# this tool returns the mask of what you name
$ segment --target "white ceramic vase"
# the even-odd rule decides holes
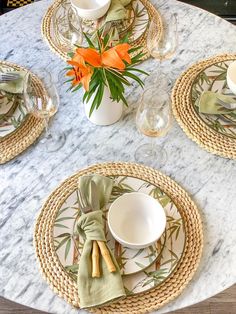
[[[93,123],[97,125],[101,125],[102,126],[114,124],[116,122],[121,118],[123,111],[123,102],[119,102],[113,101],[110,97],[110,92],[109,90],[105,85],[103,97],[100,105],[98,109],[94,109],[91,116],[89,118],[89,114],[92,103],[96,93],[93,95],[87,103],[85,101],[84,104],[85,112],[88,119]]]

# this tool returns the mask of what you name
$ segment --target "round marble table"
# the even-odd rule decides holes
[[[60,182],[80,169],[97,162],[114,161],[134,161],[134,152],[137,145],[147,142],[148,139],[138,133],[135,126],[134,117],[141,90],[135,87],[127,91],[129,106],[122,121],[108,127],[98,127],[93,125],[86,119],[81,102],[81,94],[66,94],[66,86],[58,85],[61,102],[59,111],[53,120],[51,127],[53,132],[64,131],[68,137],[65,145],[56,153],[45,153],[40,143],[32,146],[15,159],[0,167],[0,295],[6,298],[31,307],[58,314],[78,313],[65,302],[53,293],[41,276],[36,262],[32,240],[35,219],[44,201]],[[168,154],[168,160],[161,170],[175,180],[188,191],[201,210],[205,239],[203,255],[198,271],[189,285],[179,297],[158,312],[163,313],[190,305],[205,299],[223,290],[236,282],[236,270],[235,266],[236,254],[236,195],[235,191],[236,165],[235,161],[224,159],[213,155],[200,148],[185,135],[175,122],[173,128],[167,136],[159,141],[161,146],[165,148]],[[167,10],[179,13],[179,48],[174,59],[166,62],[165,71],[172,73],[174,79],[191,64],[206,57],[226,52],[235,52],[236,42],[236,27],[221,19],[207,12],[173,0],[155,0],[154,3],[164,15]],[[63,61],[53,54],[42,39],[40,29],[41,19],[51,1],[42,1],[0,16],[0,32],[1,36],[0,59],[12,61],[32,69],[38,66],[48,67],[55,74],[64,67]],[[150,59],[141,64],[142,69],[149,70],[153,68],[154,61]]]

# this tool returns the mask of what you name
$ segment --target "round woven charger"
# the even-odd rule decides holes
[[[236,55],[225,54],[207,59],[192,66],[180,76],[175,85],[172,94],[172,106],[174,115],[177,121],[186,134],[194,141],[209,152],[216,154],[220,156],[229,158],[236,159],[236,139],[230,138],[218,133],[204,123],[204,122],[198,115],[193,106],[191,96],[192,87],[198,74],[208,67],[216,63],[236,59]]]
[[[80,171],[63,182],[49,197],[42,209],[35,225],[34,239],[34,243],[42,274],[53,290],[73,306],[79,307],[79,301],[76,282],[67,274],[61,265],[55,251],[53,239],[53,228],[57,213],[60,208],[69,195],[77,189],[77,183],[80,176],[97,173],[105,176],[122,175],[135,177],[149,182],[159,187],[173,200],[184,220],[186,237],[186,243],[182,258],[178,265],[171,275],[162,283],[158,286],[146,292],[136,295],[131,295],[120,301],[101,307],[90,309],[91,312],[98,313],[142,313],[152,311],[158,309],[179,295],[193,276],[199,263],[202,251],[203,241],[202,225],[199,213],[196,206],[185,191],[176,183],[171,179],[156,170],[141,165],[129,163],[106,163],[95,165]]]
[[[59,55],[63,60],[68,60],[68,49],[62,43],[61,45],[58,37],[54,34],[53,29],[53,17],[55,13],[61,5],[64,0],[56,0],[48,9],[43,19],[41,27],[42,36],[47,42],[52,51]],[[158,35],[160,39],[163,29],[161,17],[159,13],[151,3],[149,0],[139,0],[146,8],[148,12],[150,21],[154,20],[158,27]],[[146,43],[147,37],[147,30],[137,39],[132,43],[132,47],[136,47],[141,46],[144,54],[143,60],[147,59],[149,56]]]
[[[0,165],[10,160],[18,155],[22,152],[33,143],[39,136],[42,132],[44,128],[44,124],[42,120],[30,115],[21,125],[21,126],[7,136],[0,139]],[[30,72],[32,79],[32,83],[33,87],[39,96],[40,97],[44,98],[45,90],[43,86],[41,81],[35,75]],[[12,63],[7,62],[3,61],[0,61],[0,65],[7,65],[17,70],[21,70],[28,71],[27,69]]]

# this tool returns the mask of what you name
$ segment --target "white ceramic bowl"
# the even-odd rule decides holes
[[[228,68],[227,73],[227,83],[229,88],[232,92],[233,93],[236,95],[236,61],[235,61],[231,63]]]
[[[76,10],[78,14],[81,18],[83,18],[91,20],[95,20],[105,15],[110,5],[111,1],[112,0],[71,0],[71,4]]]
[[[114,238],[120,243],[125,246],[135,249],[143,248],[149,246],[160,238],[165,229],[166,223],[166,216],[163,208],[159,202],[152,197],[146,194],[137,192],[124,194],[115,200],[108,211],[108,226]]]

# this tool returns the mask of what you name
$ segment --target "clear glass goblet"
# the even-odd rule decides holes
[[[83,40],[83,35],[82,24],[80,16],[79,16],[76,11],[72,6],[68,11],[68,38],[70,42],[72,47],[75,46],[79,46],[82,44]]]
[[[165,91],[159,92],[156,88],[152,87],[153,88],[148,89],[143,93],[140,104],[137,111],[136,118],[136,125],[139,131],[143,134],[151,138],[151,142],[140,146],[136,149],[135,154],[135,160],[140,163],[144,163],[153,166],[162,165],[166,162],[167,156],[166,151],[162,148],[156,145],[154,141],[155,137],[162,137],[166,135],[170,128],[172,123],[171,105],[169,95]]]
[[[160,82],[163,80],[162,75],[161,65],[163,60],[166,60],[172,58],[176,51],[178,44],[177,18],[177,14],[173,14],[168,18],[163,18],[163,30],[160,38],[159,36],[159,32],[157,23],[153,19],[151,22],[148,30],[147,39],[147,48],[151,56],[157,60],[159,60],[159,66],[156,72],[154,69],[153,75],[159,79],[159,85],[164,85]],[[168,85],[170,85],[170,80],[172,79],[168,79]]]
[[[26,107],[28,112],[38,118],[43,120],[45,127],[46,131],[44,137],[39,141],[43,144],[46,151],[53,152],[58,150],[64,145],[66,138],[65,133],[60,131],[56,133],[51,132],[48,127],[49,119],[57,113],[59,106],[59,96],[51,74],[45,69],[41,68],[34,71],[38,78],[40,78],[43,83],[45,89],[44,91],[44,95],[41,97],[38,95],[34,87],[33,89],[32,78],[29,74],[27,79],[24,83],[24,90],[23,94],[25,107]]]
[[[72,7],[70,1],[64,1],[61,3],[61,7],[60,14],[55,14],[52,18],[53,27],[55,32],[55,37],[57,37],[60,43],[68,47],[73,51],[76,47],[81,45],[83,40],[83,34],[82,23],[81,19],[78,15],[76,10]]]

